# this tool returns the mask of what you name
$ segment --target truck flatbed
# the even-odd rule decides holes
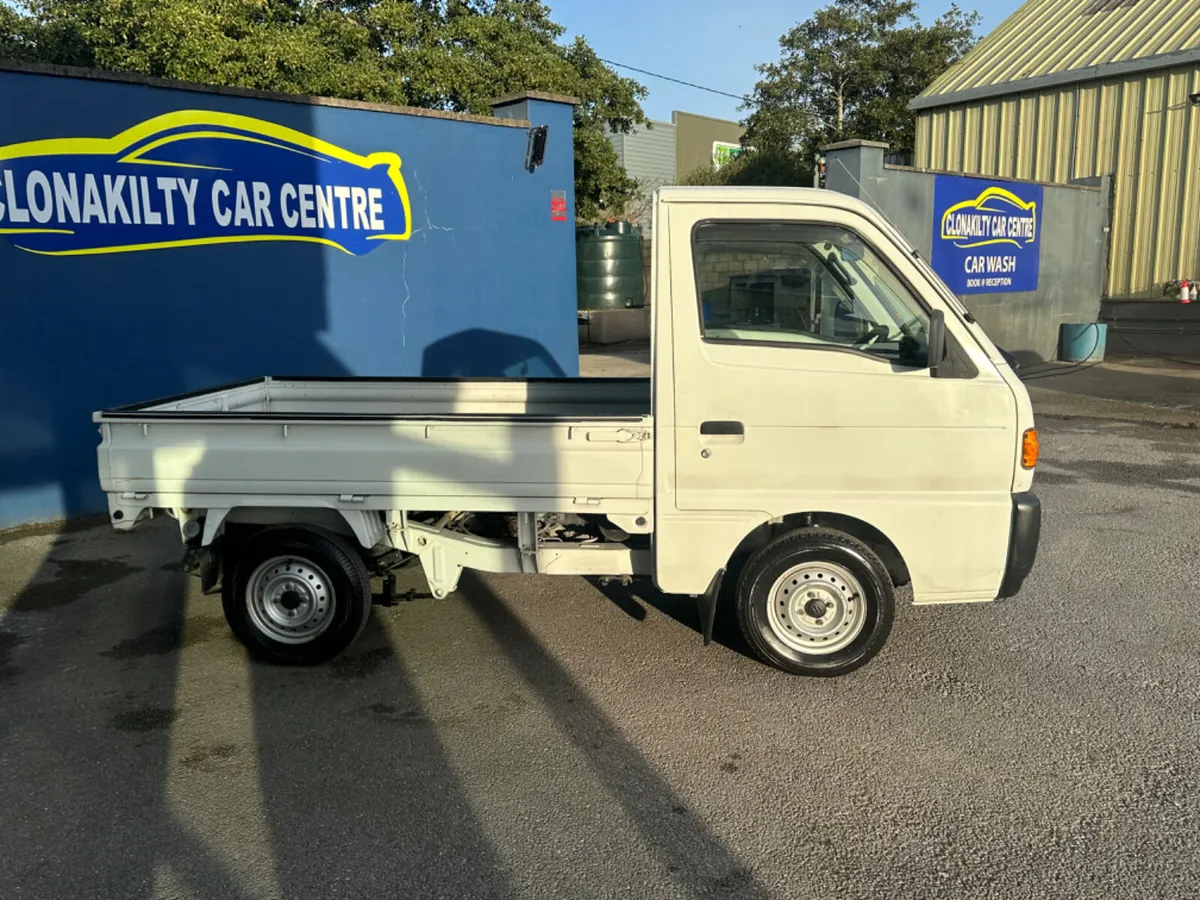
[[[269,377],[95,413],[103,437],[99,450],[100,480],[104,491],[145,500],[148,508],[245,506],[247,493],[255,496],[255,505],[333,505],[364,509],[451,509],[463,511],[531,511],[561,509],[592,513],[647,513],[651,502],[653,431],[649,379],[460,380]]]

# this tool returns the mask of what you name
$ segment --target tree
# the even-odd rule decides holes
[[[12,7],[0,2],[0,59],[27,61],[33,58],[35,38],[35,24],[28,18]]]
[[[718,169],[711,166],[702,167],[682,176],[680,182],[685,185],[812,186],[814,163],[802,155],[786,148],[768,146],[763,149],[746,149],[734,159],[723,165]]]
[[[640,105],[646,89],[602,64],[582,37],[567,45],[558,43],[565,30],[550,19],[550,9],[536,0],[20,0],[17,12],[0,2],[0,56],[231,86],[486,114],[494,97],[519,90],[537,90],[576,96],[574,147],[577,214],[583,219],[620,215],[636,188],[618,164],[615,151],[604,135],[607,127],[625,131],[646,120]]]
[[[761,77],[749,102],[746,140],[762,150],[799,153],[811,162],[820,144],[851,138],[885,141],[900,150],[912,150],[915,133],[914,117],[907,108],[910,101],[975,44],[978,13],[964,13],[955,3],[928,28],[918,21],[916,0],[836,0],[780,37],[781,59],[758,67]]]

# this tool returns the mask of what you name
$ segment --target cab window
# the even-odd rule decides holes
[[[802,223],[714,222],[699,225],[694,232],[693,251],[703,336],[707,341],[776,344],[848,349],[875,355],[904,366],[927,366],[929,314],[871,246],[855,234],[838,226]]]

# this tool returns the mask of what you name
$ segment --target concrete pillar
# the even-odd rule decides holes
[[[827,145],[822,148],[826,162],[826,188],[868,201],[877,193],[876,188],[884,178],[884,156],[890,145],[885,143],[855,139]]]
[[[573,97],[530,91],[505,96],[491,101],[494,117],[525,121],[532,127],[544,126],[548,128],[543,165],[524,173],[533,185],[528,193],[534,216],[543,216],[554,223],[553,240],[547,241],[542,248],[548,257],[565,263],[571,275],[569,284],[547,285],[536,280],[536,272],[526,273],[534,278],[535,290],[552,290],[563,307],[563,313],[574,316],[578,308],[575,251],[575,221],[573,114],[579,99]],[[506,149],[524,160],[528,149],[528,137]]]

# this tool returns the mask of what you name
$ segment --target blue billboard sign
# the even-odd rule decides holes
[[[1038,287],[1043,199],[1043,187],[1036,184],[956,176],[938,175],[935,179],[932,266],[955,294],[968,294],[1035,291]]]
[[[110,138],[55,138],[0,146],[0,233],[17,248],[44,255],[84,255],[261,241],[294,241],[324,244],[359,257],[386,242],[407,239],[412,231],[409,201],[397,154],[385,151],[362,156],[293,129],[251,117],[205,110],[184,110],[151,118]]]

